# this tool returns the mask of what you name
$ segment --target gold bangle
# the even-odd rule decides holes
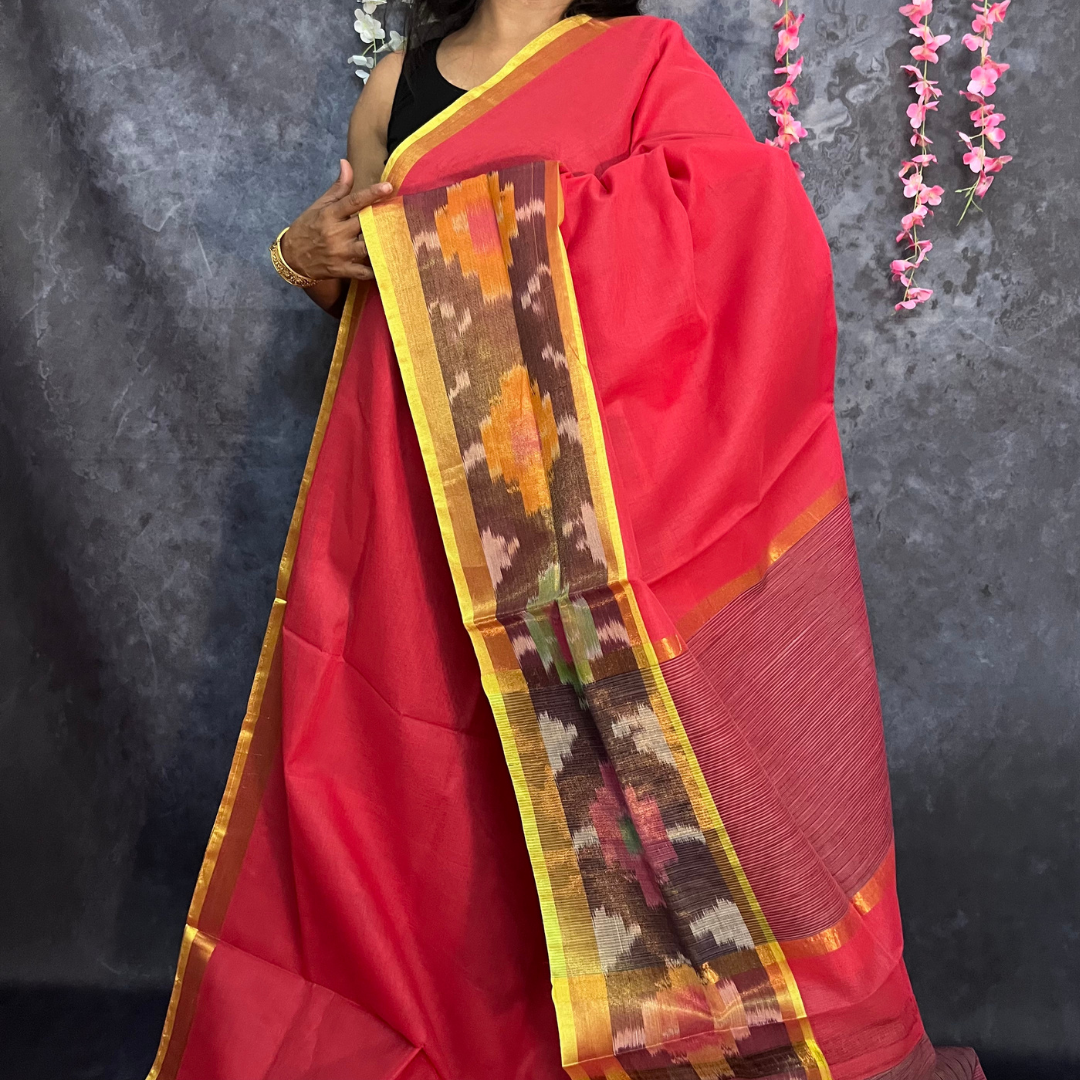
[[[285,260],[281,251],[281,240],[290,227],[286,226],[277,237],[270,247],[271,260],[276,271],[284,280],[293,285],[303,288],[309,288],[319,283],[317,279],[313,279],[299,273],[291,268]]]

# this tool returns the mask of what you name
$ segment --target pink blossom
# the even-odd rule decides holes
[[[904,295],[895,310],[912,309],[932,296],[932,290],[916,286],[914,280],[917,269],[924,263],[932,246],[931,241],[918,239],[917,231],[924,226],[933,212],[929,207],[940,205],[944,190],[940,185],[927,185],[924,178],[924,168],[938,160],[928,148],[932,143],[926,133],[927,114],[937,111],[942,92],[936,81],[928,78],[927,64],[939,62],[938,50],[951,39],[949,35],[935,35],[928,24],[933,8],[932,0],[915,0],[900,7],[900,13],[908,17],[916,25],[908,31],[921,42],[910,50],[911,59],[919,63],[902,65],[902,70],[915,77],[909,85],[918,98],[905,109],[913,131],[909,142],[920,151],[902,162],[898,176],[903,181],[905,197],[914,201],[913,208],[901,219],[901,229],[896,238],[897,242],[906,241],[912,255],[891,261],[890,268],[894,278],[904,286]]]
[[[916,81],[909,84],[910,88],[915,90],[920,100],[929,100],[931,97],[939,99],[942,95],[942,91],[937,88],[937,82],[932,80],[925,79],[920,76]]]
[[[971,51],[977,51],[986,47],[989,40],[969,33],[962,38],[962,43]]]
[[[933,44],[935,41],[935,36],[927,23],[921,23],[909,29],[909,34],[917,37],[926,44]],[[949,40],[946,36],[945,40]]]
[[[924,183],[922,171],[918,171],[905,180],[904,194],[905,198],[916,198],[918,207],[924,204],[934,206],[940,204],[944,189],[939,186],[928,186]]]
[[[986,158],[986,154],[985,149],[981,146],[972,145],[969,141],[969,151],[963,155],[963,162],[968,165],[971,171],[975,173],[981,173],[984,169]]]
[[[926,301],[933,295],[933,290],[925,288],[913,287],[908,289],[905,299],[895,305],[895,310],[905,309],[910,310],[914,309],[917,305]]]
[[[777,61],[781,60],[789,51],[793,51],[799,47],[799,40],[798,31],[805,17],[801,12],[798,16],[792,16],[792,12],[786,12],[784,16],[773,25],[779,27],[778,42],[774,55]]]
[[[916,228],[923,225],[926,217],[930,211],[924,206],[920,205],[916,205],[912,211],[901,219],[902,232],[897,237],[898,241],[905,235],[911,232],[912,228]]]
[[[776,110],[770,109],[768,113],[776,119],[778,127],[778,135],[771,145],[786,147],[808,135],[806,129],[786,109]]]
[[[786,82],[768,91],[768,96],[772,104],[780,108],[788,108],[793,105],[797,105],[799,100],[793,85],[789,82]]]
[[[967,92],[985,97],[992,95],[995,91],[997,81],[1003,72],[1011,65],[994,63],[988,56],[981,64],[971,70],[971,80],[968,84]]]
[[[903,280],[908,271],[915,268],[915,263],[909,259],[893,260],[890,264],[890,269],[893,274],[895,279],[899,279]]]
[[[915,259],[910,257],[893,260],[890,264],[890,268],[895,280],[901,280],[906,286],[910,286],[912,281],[911,272],[920,266],[925,260],[929,251],[933,246],[930,241],[915,241],[912,246],[916,253]]]
[[[904,188],[904,194],[905,198],[916,198],[925,187],[923,180],[922,172],[917,172],[907,179]]]
[[[790,110],[800,102],[793,84],[802,71],[803,57],[791,60],[791,52],[799,47],[799,30],[806,16],[801,13],[797,15],[790,9],[789,0],[774,0],[777,6],[783,8],[783,13],[772,25],[778,32],[774,58],[780,65],[774,68],[774,73],[785,77],[784,82],[768,91],[770,106],[769,113],[777,122],[777,134],[765,140],[768,145],[787,150],[807,135],[807,131],[792,115]],[[800,180],[806,175],[799,165],[792,161]]]
[[[912,102],[907,108],[906,113],[910,120],[911,127],[916,128],[921,127],[925,120],[926,112],[937,110],[937,102]]]
[[[966,89],[971,93],[988,96],[995,92],[995,85],[998,77],[996,73],[981,64],[971,70],[971,78]]]
[[[999,149],[1006,137],[1006,131],[997,123],[987,123],[983,128],[983,136],[993,145],[995,149]],[[997,117],[1001,114],[995,114]],[[1000,118],[1005,119],[1002,115]]]
[[[923,44],[910,49],[910,55],[917,61],[936,63],[938,59],[937,49],[952,39],[950,35],[933,35],[927,25],[923,24],[908,31],[922,40]]]
[[[989,42],[992,37],[994,24],[1003,22],[1011,0],[1003,0],[1003,2],[991,4],[985,12],[980,4],[972,4],[972,9],[978,13],[972,23],[972,26],[976,33],[983,34]]]
[[[900,14],[908,17],[913,22],[918,23],[927,18],[932,14],[933,0],[914,0],[914,2],[905,5],[899,8]]]
[[[800,57],[793,63],[774,68],[774,74],[785,74],[788,82],[793,81],[801,72],[803,66],[804,58]]]

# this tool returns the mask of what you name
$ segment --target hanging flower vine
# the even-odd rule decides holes
[[[354,10],[354,29],[364,44],[362,51],[350,57],[348,62],[356,66],[356,74],[362,81],[366,82],[380,54],[401,49],[404,43],[404,37],[394,29],[387,32],[383,24],[375,15],[378,9],[386,4],[388,0],[363,0],[362,5]]]
[[[768,113],[775,119],[777,126],[777,136],[764,140],[768,145],[781,147],[790,153],[790,147],[806,136],[808,132],[792,114],[791,109],[799,100],[793,83],[802,70],[803,58],[793,61],[792,54],[799,46],[799,30],[805,18],[803,13],[796,15],[791,11],[790,0],[773,0],[774,4],[783,8],[783,14],[772,26],[778,31],[778,39],[774,54],[775,61],[783,61],[783,65],[774,69],[774,73],[784,75],[784,82],[767,93],[772,106]],[[793,162],[801,180],[805,174],[799,165]]]
[[[924,177],[926,168],[938,159],[929,149],[932,142],[926,134],[927,114],[937,109],[937,100],[942,94],[936,82],[928,78],[930,64],[938,62],[938,49],[950,40],[950,35],[933,35],[929,25],[934,0],[915,0],[899,8],[900,13],[910,19],[914,26],[909,32],[919,38],[920,43],[909,51],[915,63],[902,65],[902,69],[915,77],[910,87],[916,91],[917,101],[908,106],[907,113],[914,132],[909,139],[918,152],[909,160],[904,160],[898,175],[904,185],[904,196],[913,200],[912,210],[902,218],[900,231],[896,238],[897,243],[905,242],[909,253],[906,257],[893,260],[890,265],[894,280],[904,285],[904,294],[894,310],[913,309],[933,296],[933,290],[915,285],[916,272],[925,262],[933,245],[931,241],[920,238],[919,231],[933,213],[931,207],[939,205],[944,189],[939,185],[927,186]]]
[[[961,41],[971,51],[980,53],[979,62],[971,71],[971,77],[966,89],[959,92],[977,106],[968,114],[978,132],[974,137],[962,131],[958,133],[967,148],[963,161],[977,177],[971,186],[957,191],[967,197],[959,222],[963,219],[976,198],[982,199],[993,182],[995,174],[1013,159],[1011,155],[988,156],[987,143],[997,151],[1007,135],[1000,124],[1007,118],[986,100],[995,92],[998,79],[1011,65],[995,63],[989,54],[994,25],[1002,23],[1011,0],[994,3],[985,0],[971,5],[977,14],[971,25],[974,32],[965,35]]]

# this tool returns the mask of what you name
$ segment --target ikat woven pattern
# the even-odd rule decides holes
[[[625,568],[600,426],[558,226],[560,194],[557,165],[538,161],[394,200],[365,214],[365,231],[418,430],[466,625],[473,639],[514,779],[544,913],[564,1058],[571,1075],[644,1078],[793,1077],[828,1075],[805,1027],[797,990],[725,835],[643,628]]]

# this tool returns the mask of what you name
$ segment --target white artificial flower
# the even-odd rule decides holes
[[[389,38],[385,46],[391,51],[399,51],[404,47],[405,41],[405,37],[395,30],[390,30]]]
[[[358,68],[355,73],[365,84],[368,79],[371,71],[362,68]]]
[[[358,7],[354,13],[356,17],[354,29],[359,35],[362,41],[370,44],[385,39],[385,32],[381,24],[369,14]]]
[[[369,69],[373,68],[376,59],[370,54],[358,54],[349,58],[348,62],[352,64],[358,65],[364,68]]]
[[[379,6],[385,4],[388,0],[363,0],[362,5],[361,5],[364,12],[370,15],[374,13]]]

